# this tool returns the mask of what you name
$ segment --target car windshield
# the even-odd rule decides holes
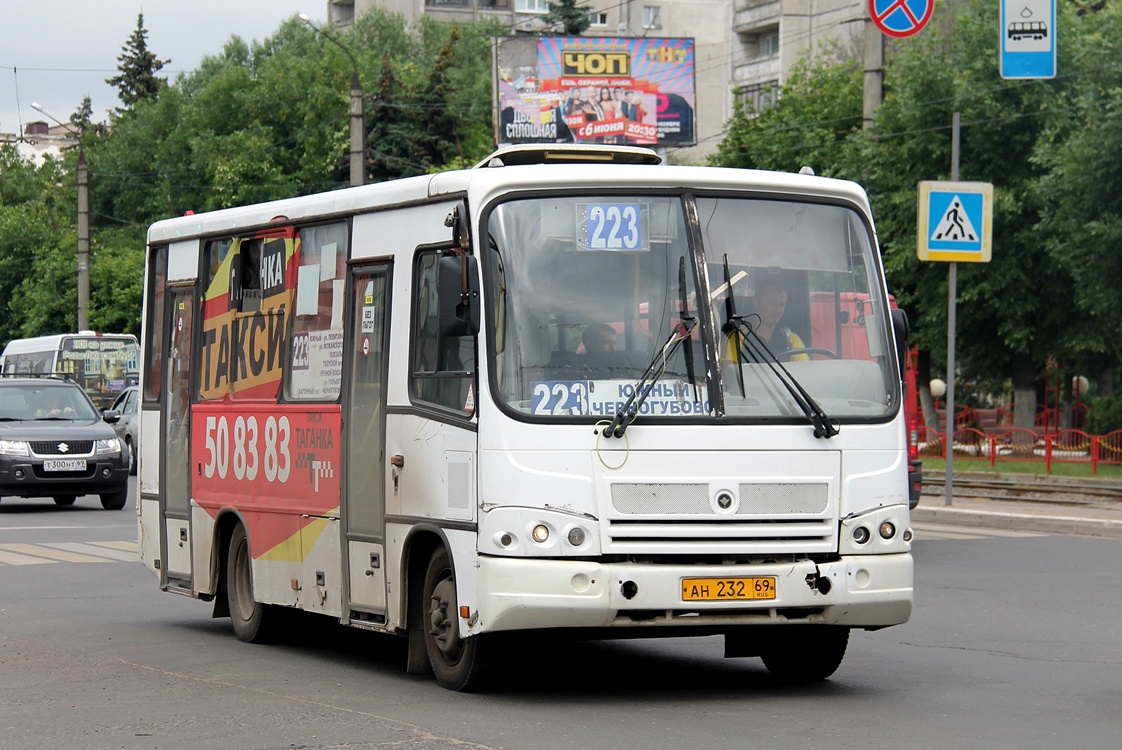
[[[89,420],[98,418],[98,414],[88,400],[77,386],[17,385],[6,385],[0,388],[0,421],[62,420]]]
[[[636,416],[808,420],[800,389],[832,420],[879,418],[895,411],[899,390],[889,338],[889,320],[868,224],[849,206],[752,197],[699,197],[637,194],[569,196],[513,200],[496,206],[488,216],[487,278],[493,328],[489,343],[494,383],[501,402],[516,413],[541,417],[613,418],[645,374],[652,385]],[[779,366],[799,385],[789,388]]]

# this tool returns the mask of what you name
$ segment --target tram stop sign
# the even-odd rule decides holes
[[[927,23],[932,15],[934,0],[868,0],[870,17],[874,23],[884,34],[898,38],[908,37],[918,33]]]
[[[987,262],[991,261],[992,235],[993,187],[991,183],[969,182],[942,182],[927,181],[919,183],[918,222],[918,256],[920,260],[964,262]]]

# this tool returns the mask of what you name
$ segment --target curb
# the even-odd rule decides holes
[[[920,507],[911,510],[911,521],[922,523],[934,523],[967,527],[999,528],[1007,530],[1093,537],[1122,539],[1122,521],[1110,519],[1000,512],[946,507]]]

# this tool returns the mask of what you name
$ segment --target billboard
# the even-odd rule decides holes
[[[658,146],[682,146],[696,144],[694,40],[675,38],[558,37],[517,36],[494,38],[494,85],[496,109],[496,142],[501,146],[524,143],[607,143]]]

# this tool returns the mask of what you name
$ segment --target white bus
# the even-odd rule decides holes
[[[589,637],[724,635],[726,657],[757,656],[782,681],[824,680],[841,664],[851,628],[876,629],[905,622],[911,613],[913,572],[901,372],[904,318],[891,315],[867,197],[857,184],[799,174],[659,165],[659,155],[641,148],[528,146],[504,149],[474,168],[160,221],[148,231],[143,347],[139,523],[141,556],[164,590],[209,601],[245,642],[268,639],[285,607],[320,613],[347,625],[407,637],[409,672],[433,672],[441,685],[454,690],[480,689],[512,632]],[[834,300],[836,325],[811,330],[811,308]],[[860,321],[846,319],[859,295]],[[860,348],[841,341],[859,333]]]
[[[130,334],[109,334],[84,331],[79,333],[55,334],[9,341],[0,357],[0,372],[16,374],[29,373],[67,373],[85,389],[99,408],[107,410],[125,388],[138,383],[138,367],[139,347],[136,337]]]

